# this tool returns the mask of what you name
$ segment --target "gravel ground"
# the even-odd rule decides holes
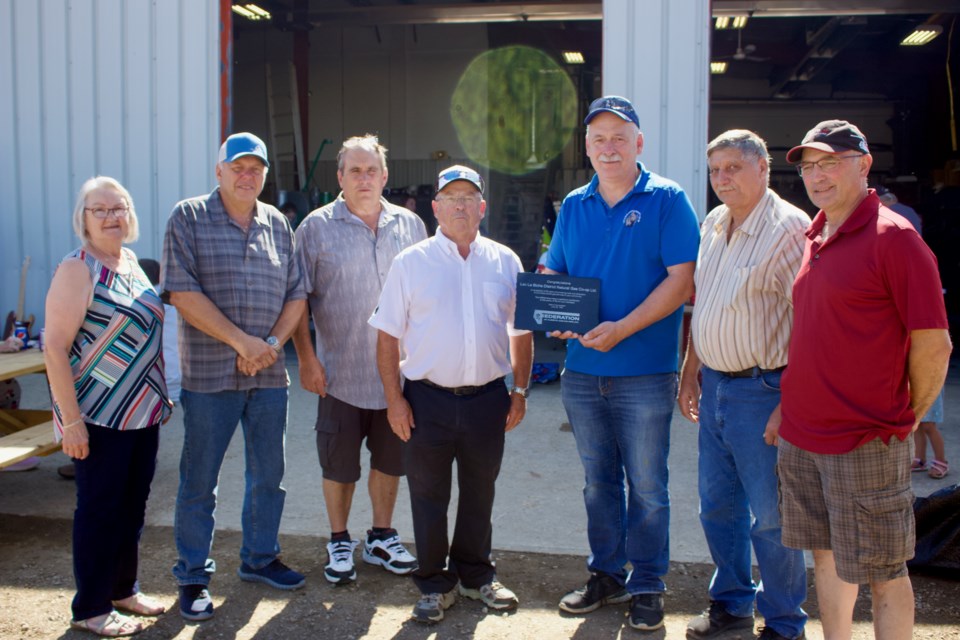
[[[147,639],[255,638],[259,640],[314,638],[343,640],[374,639],[435,639],[470,638],[500,640],[631,638],[640,639],[683,638],[686,623],[706,606],[706,589],[713,567],[699,564],[672,564],[668,580],[666,628],[646,634],[631,629],[626,622],[626,605],[608,606],[582,618],[558,613],[556,605],[561,595],[586,579],[583,557],[511,552],[496,553],[501,581],[517,592],[522,604],[514,614],[486,612],[478,602],[461,599],[438,626],[422,626],[407,619],[418,593],[410,580],[394,576],[358,561],[358,582],[351,586],[334,588],[322,578],[325,539],[312,536],[283,536],[284,561],[307,574],[306,588],[290,593],[276,591],[262,585],[245,583],[236,578],[239,533],[218,530],[213,554],[220,570],[210,587],[217,607],[215,618],[202,624],[186,624],[176,612],[176,588],[169,571],[174,561],[172,530],[164,526],[145,530],[142,548],[141,582],[143,590],[165,602],[172,611],[154,620],[140,637]],[[0,517],[0,639],[54,639],[90,638],[90,634],[69,630],[70,600],[73,594],[69,520],[4,515]],[[915,639],[960,639],[960,582],[914,576],[917,605]],[[862,593],[857,605],[854,639],[872,638],[868,594]],[[810,572],[811,588],[806,608],[811,615],[806,636],[812,640],[822,639]]]

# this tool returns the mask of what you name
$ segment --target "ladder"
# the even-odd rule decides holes
[[[271,145],[269,150],[271,166],[269,174],[274,179],[277,192],[296,189],[295,177],[300,176],[302,182],[305,170],[298,96],[294,65],[291,61],[277,63],[266,63],[265,68]]]

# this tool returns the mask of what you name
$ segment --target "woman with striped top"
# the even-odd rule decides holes
[[[137,578],[139,541],[157,457],[159,426],[169,418],[172,407],[165,384],[162,345],[163,306],[132,251],[122,246],[138,237],[138,223],[131,196],[120,183],[109,177],[91,178],[81,187],[73,215],[73,228],[83,245],[65,257],[56,271],[46,299],[45,358],[53,400],[54,425],[64,452],[75,459],[77,498],[73,530],[73,556],[77,592],[72,603],[72,627],[105,636],[130,636],[144,629],[141,622],[118,612],[147,616],[161,615],[166,607],[140,592]]]

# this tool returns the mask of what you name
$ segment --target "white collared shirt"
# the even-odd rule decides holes
[[[523,266],[516,254],[507,247],[478,235],[466,259],[460,257],[456,245],[438,230],[435,236],[403,251],[394,260],[380,296],[379,304],[369,321],[372,326],[401,340],[401,373],[410,380],[428,379],[436,384],[448,387],[481,385],[511,372],[508,354],[509,336],[524,335],[527,331],[514,329],[513,322],[516,299],[516,279]]]

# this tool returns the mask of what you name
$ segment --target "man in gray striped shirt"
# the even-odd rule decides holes
[[[803,638],[807,616],[801,607],[806,595],[806,572],[802,553],[782,545],[776,471],[781,372],[785,368],[792,321],[791,287],[802,258],[808,216],[769,189],[769,156],[764,141],[752,131],[730,130],[708,143],[707,154],[711,186],[723,204],[710,212],[703,224],[695,277],[696,297],[687,352],[681,375],[678,403],[685,417],[699,424],[699,472],[700,518],[716,569],[709,589],[710,607],[688,625],[687,638],[712,638],[735,629],[753,632],[755,605],[766,621],[759,637],[766,640]],[[762,584],[754,584],[751,567],[751,542],[759,562]],[[702,390],[697,375],[702,372]]]
[[[359,542],[351,539],[347,525],[355,485],[360,477],[360,454],[363,440],[371,454],[368,487],[373,513],[372,526],[364,540],[362,559],[401,576],[417,569],[416,559],[406,550],[391,523],[400,476],[404,475],[401,440],[394,435],[386,418],[386,400],[375,361],[377,331],[367,324],[395,256],[403,249],[427,238],[423,221],[407,209],[390,204],[381,195],[387,181],[386,150],[373,135],[346,139],[338,155],[338,179],[342,192],[334,202],[310,214],[297,229],[296,252],[300,260],[316,332],[315,353],[305,316],[293,337],[299,358],[301,387],[319,396],[315,438],[323,476],[323,491],[331,532],[324,578],[336,585],[349,583],[357,578],[352,554]]]

